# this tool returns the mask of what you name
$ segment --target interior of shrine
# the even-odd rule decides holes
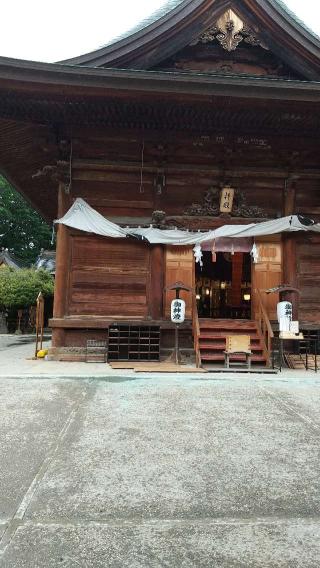
[[[236,252],[233,254],[230,252],[223,252],[213,253],[205,250],[202,257],[203,267],[196,263],[196,297],[199,318],[216,318],[251,319],[251,258],[249,253]]]

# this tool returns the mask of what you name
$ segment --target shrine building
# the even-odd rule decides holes
[[[93,52],[53,64],[0,57],[0,171],[51,224],[58,219],[54,311],[50,324],[53,332],[51,356],[58,360],[84,360],[87,340],[102,340],[123,328],[125,340],[111,341],[110,359],[153,360],[171,351],[175,329],[170,317],[170,305],[175,293],[170,287],[179,281],[191,290],[180,293],[186,302],[186,320],[181,326],[181,343],[200,364],[217,363],[223,359],[223,334],[236,330],[253,334],[253,363],[263,365],[270,363],[270,337],[275,326],[278,294],[265,291],[284,284],[298,291],[287,291],[283,296],[292,302],[294,318],[305,329],[320,329],[320,154],[320,40],[278,0],[172,0],[137,29]]]

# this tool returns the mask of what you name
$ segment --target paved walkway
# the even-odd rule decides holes
[[[320,459],[319,448],[320,426],[320,381],[315,373],[271,375],[159,375],[116,372],[103,365],[104,377],[95,375],[89,364],[82,364],[86,378],[76,375],[74,379],[63,376],[66,368],[72,373],[79,365],[32,361],[25,363],[23,358],[30,347],[18,340],[18,347],[0,340],[0,359],[11,351],[12,374],[0,377],[0,566],[6,568],[159,568],[259,568],[318,568],[320,555]],[[13,377],[20,360],[21,377]],[[48,378],[59,367],[59,378]],[[11,370],[5,361],[6,374]]]
[[[89,377],[103,377],[115,373],[108,364],[97,363],[83,363],[65,362],[47,361],[44,359],[33,360],[35,349],[35,336],[27,335],[23,336],[9,335],[0,335],[0,358],[1,362],[0,371],[0,377],[14,377],[18,378],[25,377]],[[45,341],[43,345],[47,349],[50,345],[50,341]],[[123,374],[120,370],[119,375]]]
[[[0,377],[15,378],[39,377],[56,378],[71,378],[78,377],[86,378],[118,376],[138,376],[131,370],[116,370],[111,368],[108,364],[46,361],[45,359],[33,360],[35,348],[35,336],[29,335],[15,336],[17,335],[0,335]],[[312,371],[302,373],[301,371],[285,370],[278,375],[279,380],[295,379],[299,380],[303,376],[307,378],[314,379],[317,375]],[[223,373],[223,378],[243,378],[243,373]],[[261,380],[261,374],[252,373],[249,377],[253,380]],[[152,377],[164,375],[165,374],[158,375],[150,372],[142,374]],[[263,375],[263,380],[268,380],[272,381],[275,377]],[[44,342],[44,348],[50,347],[50,340]],[[193,377],[192,370],[188,378]],[[167,376],[175,376],[175,374],[167,374]],[[220,377],[220,372],[215,374]]]

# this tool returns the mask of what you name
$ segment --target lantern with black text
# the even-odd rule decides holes
[[[277,304],[277,315],[279,324],[279,328],[280,332],[289,332],[290,330],[290,324],[292,320],[292,303],[287,301],[282,301]]]
[[[185,318],[185,307],[186,305],[184,300],[176,298],[171,303],[171,321],[174,323],[179,324],[184,322]]]

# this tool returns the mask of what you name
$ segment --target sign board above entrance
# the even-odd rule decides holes
[[[222,189],[221,193],[220,204],[220,212],[223,213],[231,213],[232,211],[234,196],[234,192],[235,190],[229,186],[227,186]]]

